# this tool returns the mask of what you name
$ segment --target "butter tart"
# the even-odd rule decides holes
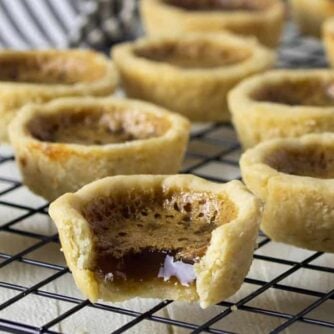
[[[327,70],[275,70],[247,79],[237,86],[229,95],[229,105],[232,115],[232,119],[240,141],[244,148],[248,148],[268,139],[288,137],[298,137],[310,133],[330,132],[334,130],[334,72]]]
[[[270,47],[276,47],[280,40],[281,32],[284,20],[284,6],[282,0],[141,0],[141,12],[146,32],[150,35],[159,35],[182,34],[192,32],[218,32],[226,30],[242,35],[255,36],[261,43]]]
[[[333,18],[326,20],[326,21],[323,26],[323,39],[327,57],[327,59],[332,68],[333,66],[334,68],[334,18]]]
[[[108,301],[120,301],[136,297],[158,298],[200,302],[201,307],[205,308],[230,296],[239,289],[249,269],[257,235],[261,209],[259,202],[245,187],[240,181],[232,181],[226,184],[213,183],[191,175],[181,175],[167,176],[138,175],[134,176],[115,176],[96,181],[84,187],[74,194],[65,194],[51,204],[49,212],[58,229],[63,251],[78,287],[92,302],[102,299]]]
[[[219,34],[192,34],[180,36],[153,38],[146,38],[136,41],[115,46],[112,51],[113,60],[119,70],[122,83],[127,95],[133,97],[152,102],[184,115],[193,121],[225,121],[231,119],[227,106],[226,95],[231,88],[246,77],[265,70],[271,67],[276,59],[273,52],[261,46],[254,40],[247,39],[226,33]]]
[[[331,0],[290,0],[292,11],[292,15],[302,33],[316,37],[320,37],[322,29],[323,22],[328,18],[334,15],[334,2]]]
[[[47,50],[43,51],[0,51],[0,141],[8,141],[8,126],[10,122],[16,114],[19,108],[31,102],[36,103],[40,103],[47,102],[56,98],[68,96],[101,96],[110,95],[116,88],[118,81],[118,76],[113,64],[107,58],[102,55],[92,51],[74,50]]]
[[[305,135],[299,138],[292,138],[276,139],[262,143],[246,152],[242,157],[240,162],[243,179],[249,189],[264,202],[264,210],[261,228],[271,239],[281,242],[312,250],[328,252],[334,252],[334,134],[329,133]]]
[[[87,183],[107,176],[143,173],[144,174],[165,174],[176,173],[180,168],[187,143],[190,125],[186,119],[156,106],[143,102],[110,98],[67,98],[55,100],[43,105],[30,105],[25,107],[12,122],[9,129],[10,139],[15,151],[15,156],[22,174],[24,183],[35,193],[47,199],[52,200],[67,192],[75,191]]]

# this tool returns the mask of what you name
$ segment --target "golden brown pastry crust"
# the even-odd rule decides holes
[[[310,0],[290,0],[292,12],[294,19],[298,25],[301,32],[305,34],[310,35],[317,37],[320,37],[323,23],[326,19],[334,15],[334,5],[333,1],[329,0],[316,0],[318,1]]]
[[[258,200],[248,192],[241,182],[233,181],[223,185],[210,182],[191,175],[161,176],[135,176],[116,176],[97,181],[86,186],[74,194],[66,194],[50,205],[50,214],[58,228],[63,250],[68,264],[81,291],[92,301],[100,299],[118,301],[136,297],[149,297],[191,301],[199,300],[202,307],[207,307],[228,297],[237,291],[249,269],[258,229],[258,222],[260,218],[260,205]],[[229,222],[221,225],[212,231],[210,243],[205,254],[198,263],[194,265],[196,276],[196,284],[189,287],[171,284],[165,284],[156,280],[141,283],[125,285],[118,289],[111,284],[107,287],[101,280],[97,280],[94,272],[90,269],[94,260],[93,234],[86,219],[82,216],[82,211],[91,201],[99,196],[115,196],[129,189],[133,191],[145,189],[149,191],[155,187],[159,187],[166,191],[172,189],[177,192],[208,192],[216,196],[225,195],[236,206],[237,216]]]
[[[123,86],[128,96],[145,100],[161,105],[171,110],[182,114],[193,121],[225,121],[231,119],[227,106],[226,96],[229,90],[246,77],[266,70],[274,64],[275,58],[273,52],[261,46],[254,40],[247,39],[226,33],[217,34],[192,34],[174,37],[147,38],[131,43],[126,43],[113,48],[112,53],[115,63],[119,70]],[[166,61],[166,55],[160,55],[164,50],[168,54],[176,50],[185,56],[196,58],[199,63],[198,67],[187,67],[173,63],[174,59]],[[221,65],[217,64],[220,60],[228,62],[228,65]],[[203,69],[200,59],[207,58],[204,62]],[[208,65],[209,61],[216,63],[212,66]],[[162,59],[157,60],[152,58],[158,58],[157,53]],[[217,54],[223,55],[217,58]]]
[[[19,108],[29,103],[39,103],[46,102],[59,97],[76,96],[103,96],[111,94],[116,88],[118,81],[118,76],[113,64],[102,55],[92,51],[76,50],[46,50],[42,51],[4,51],[0,52],[0,65],[1,69],[0,78],[0,141],[8,141],[8,136],[7,129],[10,122],[15,116]]]
[[[275,138],[298,137],[308,133],[334,131],[334,97],[333,93],[334,81],[334,72],[326,70],[274,70],[245,80],[230,92],[228,99],[234,125],[237,131],[239,139],[244,148],[249,148],[263,141]],[[266,92],[270,95],[267,100],[262,92]],[[299,104],[304,99],[305,105]],[[281,97],[285,103],[279,102]]]
[[[277,0],[262,1],[268,4],[268,8],[257,11],[221,11],[216,9],[211,11],[196,11],[186,10],[180,7],[170,5],[162,0],[143,0],[141,3],[141,13],[143,18],[146,31],[149,35],[155,36],[159,35],[182,34],[192,32],[218,32],[223,30],[227,30],[241,35],[256,36],[261,43],[270,47],[276,47],[279,42],[284,19],[284,6],[282,2]]]
[[[43,105],[31,105],[24,108],[10,125],[10,139],[15,151],[16,158],[23,177],[24,182],[32,191],[51,201],[66,192],[75,191],[87,183],[106,176],[142,173],[153,174],[163,174],[176,173],[181,166],[188,139],[190,125],[186,119],[156,106],[143,102],[110,98],[67,98],[53,101]],[[55,131],[59,125],[52,126],[48,125],[52,119],[63,119],[63,122],[69,122],[69,115],[80,115],[81,111],[88,115],[97,115],[100,119],[98,123],[103,121],[104,117],[116,118],[118,124],[114,131],[127,131],[128,122],[136,131],[151,129],[154,134],[133,139],[104,145],[95,144],[91,145],[81,144],[74,141],[53,142],[52,135],[49,139],[48,131]],[[83,118],[82,128],[91,124],[85,125],[87,118]],[[31,124],[39,123],[34,131]],[[161,124],[162,130],[154,132]],[[76,126],[73,131],[79,130]]]
[[[333,178],[334,172],[333,160],[334,154],[334,135],[330,133],[308,135],[298,138],[276,139],[262,143],[246,152],[242,157],[240,163],[243,179],[249,189],[264,202],[264,211],[261,225],[261,229],[273,240],[312,250],[330,252],[334,252],[334,182]]]
[[[326,53],[327,59],[331,67],[334,67],[334,19],[328,18],[323,25],[323,40]]]

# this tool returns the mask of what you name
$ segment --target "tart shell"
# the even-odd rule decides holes
[[[220,34],[192,34],[184,36],[172,37],[148,38],[114,47],[112,53],[113,58],[119,70],[123,86],[128,96],[152,102],[184,115],[192,121],[226,121],[230,119],[230,115],[227,105],[227,92],[247,76],[264,71],[274,65],[275,57],[271,51],[261,46],[254,40],[247,39],[226,33]],[[246,58],[239,62],[225,66],[219,66],[211,68],[184,68],[164,62],[156,61],[135,55],[138,50],[149,48],[156,49],[185,44],[190,45],[195,45],[199,43],[207,43],[217,48],[230,48],[249,54]]]
[[[15,116],[20,108],[29,103],[43,103],[59,97],[76,96],[105,96],[113,93],[117,86],[118,82],[118,76],[114,65],[103,56],[93,51],[73,50],[68,51],[50,50],[43,51],[6,51],[0,52],[0,62],[1,72],[5,73],[0,75],[0,141],[8,142],[8,126],[10,122]],[[34,73],[26,74],[29,70]],[[51,80],[54,76],[55,82]],[[36,76],[33,78],[28,76]],[[1,78],[3,74],[5,77]]]
[[[89,182],[111,175],[144,173],[153,174],[163,174],[176,173],[181,166],[187,143],[190,125],[188,121],[182,117],[150,104],[137,101],[121,100],[110,98],[69,98],[52,101],[43,105],[31,105],[24,108],[10,125],[10,139],[15,151],[15,155],[25,184],[35,193],[51,201],[66,192],[75,191]],[[112,118],[116,111],[121,119],[129,110],[128,120],[135,119],[133,127],[151,127],[150,121],[144,118],[154,118],[153,122],[167,124],[166,129],[163,133],[152,137],[102,145],[85,145],[68,142],[51,142],[47,140],[41,140],[32,134],[29,124],[40,117],[46,117],[45,128],[47,124],[47,117],[79,114],[82,109],[93,115],[101,111]]]
[[[333,1],[329,0],[316,0],[318,1],[310,0],[290,0],[291,5],[292,9],[292,14],[302,33],[316,37],[320,37],[322,29],[323,22],[328,18],[334,15],[334,5]]]
[[[143,17],[145,29],[148,34],[154,36],[160,35],[181,34],[192,32],[219,32],[225,30],[233,32],[240,35],[255,36],[263,44],[269,47],[276,47],[279,42],[284,19],[284,6],[281,1],[269,0],[270,8],[260,12],[242,11],[191,11],[178,7],[170,5],[162,0],[143,0],[141,3],[141,13]]]
[[[231,91],[228,98],[229,106],[232,116],[232,121],[236,129],[240,142],[245,149],[253,146],[263,141],[276,138],[297,137],[311,133],[329,132],[334,130],[334,118],[333,116],[334,106],[290,105],[277,102],[263,101],[259,101],[252,95],[269,86],[280,85],[290,93],[292,97],[297,93],[286,87],[291,83],[319,81],[318,87],[322,89],[323,85],[334,83],[334,76],[332,72],[327,70],[274,70],[246,79]]]
[[[331,67],[334,67],[334,19],[327,19],[324,24],[323,27],[323,40],[326,52],[327,59]]]
[[[119,301],[135,297],[158,298],[191,301],[199,301],[203,309],[228,297],[237,291],[249,269],[258,229],[258,221],[260,217],[260,203],[246,189],[240,181],[233,181],[223,185],[212,183],[191,175],[163,176],[140,176],[116,176],[97,181],[86,186],[74,194],[66,194],[50,205],[49,211],[58,228],[63,250],[68,264],[79,288],[93,303],[99,299],[114,301]],[[92,230],[80,211],[98,196],[116,196],[120,192],[129,190],[133,191],[145,189],[149,190],[155,187],[161,187],[166,191],[171,188],[178,192],[187,191],[208,192],[218,195],[226,194],[227,198],[236,206],[237,216],[229,222],[221,225],[212,231],[210,243],[204,256],[194,266],[196,274],[196,284],[187,287],[171,284],[166,285],[163,281],[151,281],[125,285],[118,289],[111,285],[107,286],[101,281],[97,280],[94,272],[90,269],[94,260],[94,250]],[[170,238],[177,238],[172,234]]]
[[[284,167],[284,153],[289,152],[302,152],[311,148],[318,153],[319,161],[314,161],[309,157],[304,159],[313,167],[319,165],[323,169],[324,163],[324,152],[328,152],[329,156],[333,156],[334,148],[334,135],[329,133],[308,135],[298,138],[276,139],[262,143],[246,152],[242,157],[240,163],[243,180],[251,191],[264,202],[264,209],[261,228],[272,240],[316,251],[334,252],[334,180],[330,178],[322,178],[314,176],[290,174],[275,167],[270,160],[277,155],[275,161]],[[298,162],[298,157],[293,160]]]

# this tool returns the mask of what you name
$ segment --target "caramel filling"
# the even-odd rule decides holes
[[[94,236],[95,244],[95,262],[92,269],[98,278],[105,282],[113,282],[113,284],[121,284],[125,282],[138,282],[154,280],[164,281],[168,283],[187,285],[194,283],[195,279],[193,264],[198,262],[205,253],[211,239],[211,232],[220,225],[230,222],[236,215],[236,210],[233,204],[223,195],[214,195],[210,193],[196,193],[185,192],[179,193],[174,190],[164,190],[158,187],[153,190],[131,190],[113,197],[97,199],[86,208],[83,213],[89,224]]]
[[[134,52],[139,57],[145,58],[152,61],[165,63],[182,68],[212,68],[233,65],[245,61],[251,54],[250,50],[227,45],[220,45],[211,41],[195,39],[194,40],[188,39],[190,40],[176,41],[167,41],[154,44],[154,43],[148,46],[137,47]]]
[[[300,176],[305,176],[326,179],[334,178],[334,156],[332,148],[326,149],[319,144],[307,147],[303,149],[278,149],[266,158],[266,162],[273,168],[283,173]]]
[[[165,281],[174,280],[179,282],[183,285],[190,285],[195,279],[195,275],[193,267],[194,261],[190,260],[185,261],[181,259],[177,259],[175,256],[177,252],[170,250],[163,250],[146,248],[141,250],[140,252],[129,252],[125,254],[120,258],[115,257],[109,254],[105,256],[98,256],[96,266],[98,275],[107,281],[116,282],[131,280],[140,282],[154,278],[159,278]]]
[[[165,2],[171,5],[192,11],[215,11],[219,10],[224,11],[258,11],[266,9],[268,5],[268,1],[260,0],[165,0]]]
[[[57,55],[32,53],[23,53],[3,55],[0,59],[0,81],[9,82],[31,83],[42,84],[62,84],[69,85],[81,82],[89,82],[97,80],[104,76],[106,70],[105,65],[96,63],[95,59],[84,54],[67,55],[61,54]]]
[[[36,117],[28,126],[31,133],[34,137],[41,141],[56,143],[62,143],[86,145],[102,145],[120,143],[156,137],[163,135],[169,129],[169,122],[165,119],[141,112],[133,111],[120,112],[118,111],[108,112],[108,110],[95,111],[83,111],[78,112],[64,111],[57,114]]]
[[[269,102],[283,104],[292,106],[296,106],[300,105],[305,106],[320,106],[322,107],[334,105],[334,83],[325,83],[315,79],[313,80],[289,81],[285,81],[281,83],[272,84],[268,83],[268,84],[252,94],[252,96],[255,100],[263,102]]]

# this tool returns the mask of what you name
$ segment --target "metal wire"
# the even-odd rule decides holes
[[[299,270],[304,269],[334,275],[334,267],[317,265],[312,262],[324,255],[319,252],[310,253],[307,257],[299,261],[255,253],[255,260],[264,261],[269,264],[280,264],[288,267],[285,271],[271,279],[264,280],[247,277],[244,282],[255,287],[252,292],[235,302],[225,301],[220,304],[221,312],[201,324],[183,321],[156,314],[174,302],[170,301],[161,301],[145,312],[140,312],[107,304],[92,304],[88,301],[61,293],[47,291],[44,286],[69,273],[68,268],[55,263],[31,259],[29,255],[34,251],[41,250],[48,245],[59,242],[56,234],[48,236],[19,228],[26,218],[33,218],[37,215],[47,215],[47,204],[35,207],[24,204],[3,200],[4,196],[24,187],[21,183],[9,177],[0,174],[0,182],[6,185],[0,193],[0,216],[3,209],[17,209],[24,210],[20,216],[4,222],[0,226],[0,233],[7,233],[31,238],[35,241],[31,246],[14,254],[0,253],[0,287],[17,293],[11,298],[3,302],[0,306],[0,331],[15,333],[58,333],[50,329],[83,309],[97,309],[110,314],[125,315],[134,318],[112,333],[122,333],[130,330],[143,321],[151,321],[166,325],[181,328],[191,333],[235,333],[236,330],[216,328],[219,320],[219,327],[224,328],[224,319],[230,316],[235,308],[243,312],[262,315],[282,320],[280,325],[273,329],[267,329],[271,333],[280,333],[298,323],[302,323],[314,326],[313,333],[319,328],[326,328],[334,331],[334,316],[330,321],[310,316],[311,312],[318,308],[328,300],[334,300],[334,290],[323,292],[319,286],[319,291],[289,285],[284,281]],[[193,132],[185,166],[183,172],[196,174],[211,180],[221,182],[240,177],[238,166],[238,160],[240,148],[231,125],[221,124],[209,124]],[[1,311],[18,302],[27,295],[34,295],[56,301],[63,301],[73,305],[66,311],[38,328],[30,323],[23,323],[5,318],[1,315]],[[292,25],[288,25],[280,52],[278,66],[291,68],[324,67],[326,63],[322,48],[318,41],[300,38]],[[277,311],[257,306],[253,306],[250,302],[270,289],[314,297],[313,301],[307,306],[296,314],[290,314],[281,310]],[[29,266],[51,270],[54,273],[32,285],[27,286],[1,280],[1,271],[14,262],[23,263]],[[0,171],[2,165],[13,161],[13,156],[3,154],[0,158]],[[258,250],[268,245],[272,242],[262,234]],[[210,171],[213,165],[219,173]],[[100,329],[96,328],[96,334]]]

